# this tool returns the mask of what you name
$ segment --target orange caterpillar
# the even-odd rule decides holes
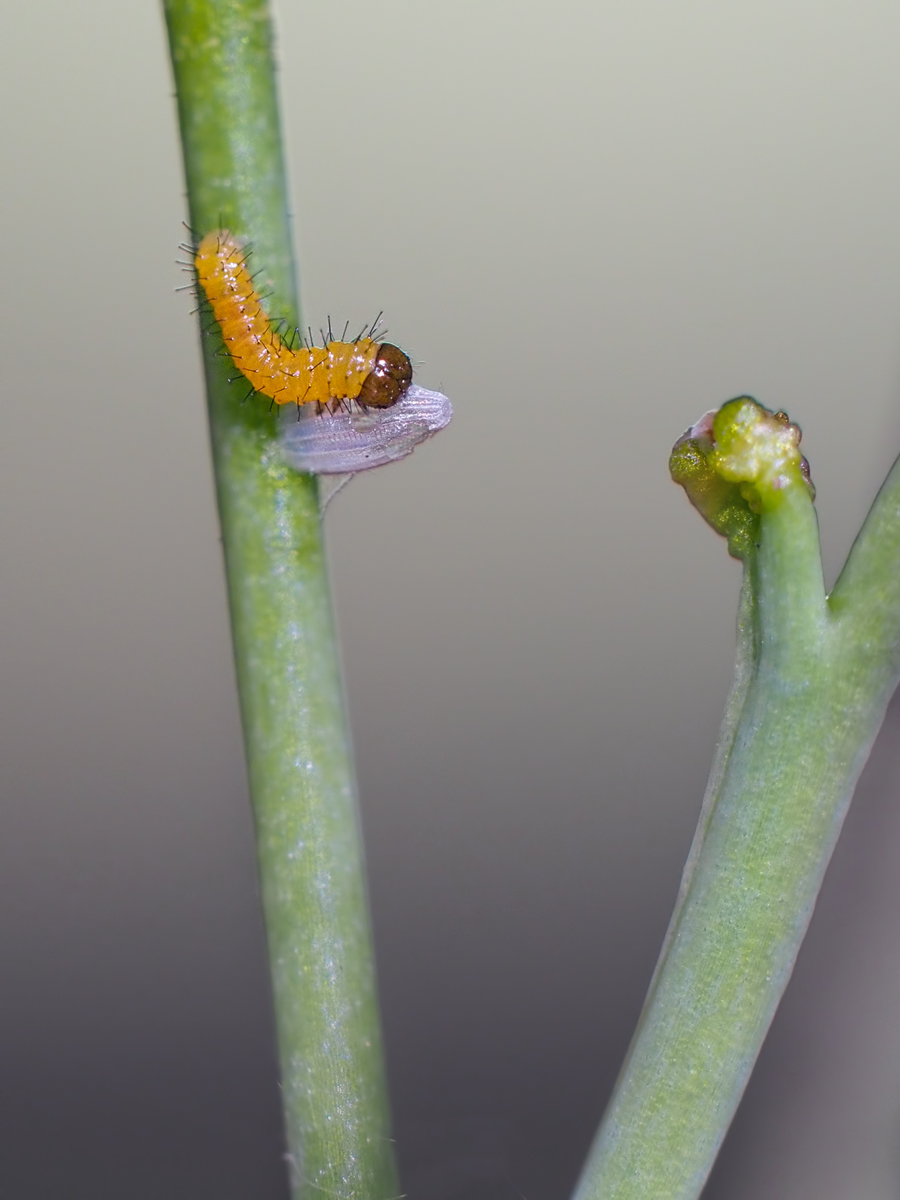
[[[218,230],[206,234],[197,247],[194,262],[197,278],[221,328],[223,339],[237,367],[256,391],[271,398],[275,404],[316,404],[319,410],[329,405],[336,410],[346,401],[355,401],[362,409],[391,407],[408,391],[412,378],[412,367],[407,354],[389,343],[378,343],[369,335],[350,342],[328,340],[326,345],[292,348],[272,329],[247,267],[244,251],[230,231]]]

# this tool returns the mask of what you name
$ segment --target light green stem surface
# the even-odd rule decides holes
[[[322,543],[316,481],[286,468],[277,452],[275,419],[259,396],[240,404],[245,387],[226,383],[235,372],[215,327],[203,344],[216,482],[225,553],[238,680],[258,846],[259,872],[271,966],[288,1148],[294,1199],[387,1200],[398,1193],[391,1143],[356,797]],[[268,13],[265,0],[164,0],[179,109],[192,230],[196,236],[223,227],[251,241],[260,291],[271,291],[269,311],[298,323]]]
[[[675,911],[632,1045],[575,1195],[577,1200],[692,1200],[700,1194],[735,1111],[793,966],[855,784],[897,681],[900,638],[900,470],[896,465],[872,510],[831,599],[825,598],[815,512],[803,486],[788,488],[781,503],[760,515],[757,547],[747,555],[739,625],[738,663],[705,802]]]

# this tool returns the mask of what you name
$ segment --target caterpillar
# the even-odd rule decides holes
[[[297,419],[281,421],[280,443],[284,459],[297,470],[322,475],[349,475],[404,458],[420,443],[447,425],[453,414],[448,397],[412,384],[412,368],[408,356],[394,345],[376,340],[377,320],[353,342],[324,338],[322,347],[302,343],[296,350],[271,326],[247,266],[247,253],[230,231],[218,230],[207,233],[195,247],[185,247],[192,255],[190,266],[210,305],[232,360],[254,391],[269,397],[275,405],[297,405]]]
[[[318,413],[330,405],[335,410],[351,400],[363,408],[389,409],[408,391],[412,380],[412,366],[406,353],[390,343],[378,343],[371,334],[349,342],[328,339],[323,346],[303,345],[294,350],[271,326],[248,269],[244,250],[232,234],[222,229],[205,234],[197,247],[194,259],[195,275],[207,298],[234,363],[255,391],[270,398],[276,404],[315,405]]]

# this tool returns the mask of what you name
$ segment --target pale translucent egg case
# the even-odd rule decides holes
[[[351,474],[387,464],[409,455],[420,443],[447,426],[452,416],[450,400],[441,393],[428,390],[413,384],[397,402],[388,408],[362,410],[354,405],[351,411],[317,413],[313,404],[282,411],[280,430],[281,448],[286,461],[298,471],[322,475]]]

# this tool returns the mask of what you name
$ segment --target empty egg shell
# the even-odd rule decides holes
[[[280,443],[285,460],[298,471],[316,474],[351,474],[390,463],[410,454],[416,446],[445,427],[451,419],[452,409],[449,399],[441,393],[427,390],[414,384],[389,408],[317,413],[312,405],[303,405],[298,412],[283,414],[280,430]]]

